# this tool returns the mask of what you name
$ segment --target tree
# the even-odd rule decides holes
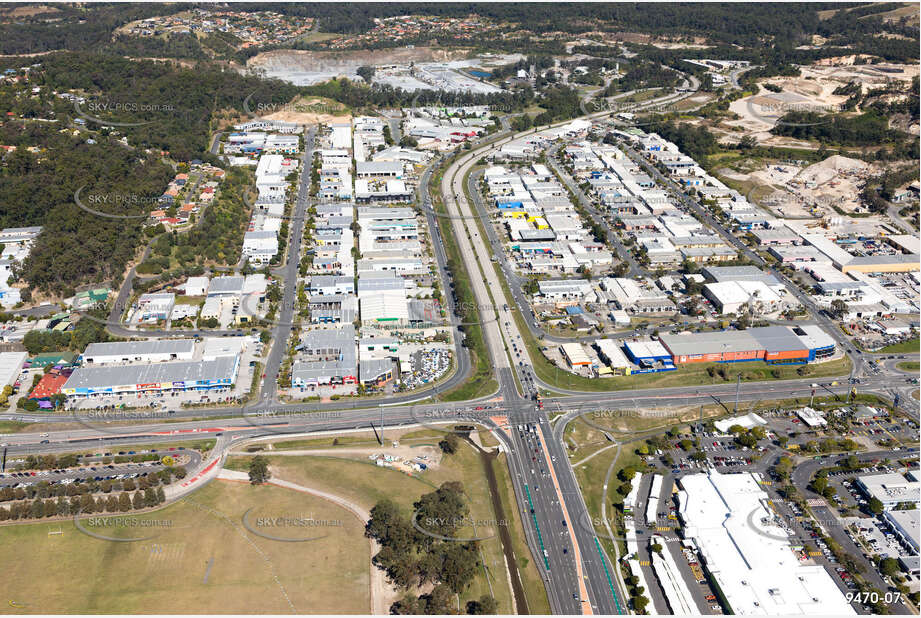
[[[376,69],[372,66],[361,66],[356,69],[356,74],[370,84],[375,73]]]
[[[468,602],[466,606],[466,613],[472,615],[493,615],[497,613],[498,607],[497,601],[492,597],[488,595],[483,595],[477,600]]]
[[[883,511],[884,507],[882,503],[879,499],[874,497],[869,500],[868,504],[868,508],[872,514],[879,516]]]
[[[139,490],[135,492],[133,499],[133,507],[136,511],[144,508],[144,500],[143,493]]]
[[[127,512],[131,510],[131,499],[129,493],[123,492],[119,495],[118,502],[118,510],[122,512]]]
[[[828,481],[824,478],[815,478],[812,483],[812,487],[813,491],[819,494],[822,494],[828,486]]]
[[[757,439],[750,434],[745,434],[737,437],[736,442],[740,445],[745,447],[752,448],[757,445]]]
[[[650,601],[644,596],[640,595],[632,598],[632,602],[635,610],[640,613],[645,613],[645,609]]]
[[[266,458],[260,455],[256,455],[251,461],[249,467],[249,476],[250,482],[254,485],[261,484],[267,482],[271,477]]]
[[[459,445],[459,440],[457,435],[453,432],[445,435],[444,439],[439,442],[439,446],[444,454],[453,454],[456,452]]]
[[[848,308],[847,304],[844,300],[840,299],[836,299],[831,302],[830,307],[834,315],[837,319],[841,319],[847,314]]]
[[[651,550],[654,552],[661,554],[663,550],[663,546],[659,543],[655,543],[651,545]]]
[[[897,574],[900,570],[898,562],[896,559],[889,557],[885,557],[880,560],[879,569],[884,576],[891,577]]]

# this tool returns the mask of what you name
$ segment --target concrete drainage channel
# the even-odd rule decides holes
[[[510,578],[516,613],[523,615],[530,614],[513,549],[509,526],[497,526]],[[498,484],[492,464],[498,457],[500,451],[486,451],[477,444],[467,435],[465,439],[477,452],[483,466],[494,514],[497,521],[509,521],[506,516],[498,489]]]

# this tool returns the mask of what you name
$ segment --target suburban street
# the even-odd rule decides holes
[[[174,443],[178,440],[216,438],[219,461],[231,446],[259,437],[299,435],[373,428],[377,430],[424,425],[436,410],[442,424],[465,419],[492,429],[507,454],[516,500],[532,555],[543,579],[554,614],[628,614],[625,588],[616,559],[605,554],[593,527],[579,524],[591,519],[562,439],[566,424],[584,414],[600,410],[630,409],[642,412],[668,407],[719,404],[730,414],[740,404],[810,397],[816,389],[814,382],[824,382],[820,394],[833,394],[845,400],[851,388],[846,379],[861,375],[860,392],[902,396],[903,407],[918,416],[903,373],[893,370],[867,376],[864,358],[792,282],[768,267],[812,313],[812,319],[831,333],[853,361],[853,371],[832,384],[830,378],[717,384],[660,388],[586,392],[547,384],[537,378],[513,312],[519,309],[532,336],[554,341],[576,340],[546,335],[539,326],[477,189],[478,172],[473,171],[484,155],[520,135],[499,134],[488,143],[459,155],[446,169],[439,187],[447,214],[435,212],[429,186],[438,161],[428,166],[419,179],[419,198],[429,231],[440,280],[450,282],[441,225],[448,227],[458,245],[476,303],[467,313],[479,315],[486,349],[498,383],[497,392],[458,403],[439,401],[437,394],[467,380],[472,369],[470,356],[462,344],[461,322],[455,318],[455,374],[438,386],[380,399],[357,399],[332,402],[284,403],[277,400],[277,378],[295,318],[297,278],[306,213],[311,203],[309,174],[316,128],[308,130],[285,262],[275,272],[284,282],[278,320],[272,326],[273,344],[267,356],[259,397],[244,405],[176,409],[166,418],[120,422],[107,421],[82,411],[52,416],[24,413],[0,414],[0,419],[62,425],[61,430],[14,433],[1,436],[4,452],[8,457],[120,445]],[[672,187],[685,206],[757,264],[764,261],[679,189]],[[597,224],[606,225],[602,215],[553,159],[554,146],[548,161]],[[630,277],[645,273],[610,229],[607,239],[628,264]],[[637,153],[627,152],[665,187],[671,183]],[[447,289],[443,299],[449,316],[462,315]],[[672,102],[688,93],[677,93],[646,102],[649,106]],[[560,394],[544,398],[540,407],[533,396],[537,387]],[[660,589],[649,591],[656,609],[666,609]],[[130,335],[113,309],[110,326]],[[670,544],[676,563],[686,565],[675,542]],[[127,301],[130,285],[121,288],[116,306]],[[500,276],[505,276],[512,298],[506,298]],[[513,344],[521,351],[517,365],[510,352]],[[177,335],[178,331],[144,332],[148,335]],[[564,415],[560,422],[551,423],[551,412]],[[190,463],[190,472],[206,464],[200,460]],[[614,337],[632,336],[629,331]]]

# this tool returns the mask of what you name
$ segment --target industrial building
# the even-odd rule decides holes
[[[901,474],[893,472],[889,473],[859,476],[856,482],[859,489],[870,499],[875,498],[881,501],[885,510],[891,510],[901,503],[909,503],[916,506],[921,498],[921,484],[917,481],[911,481]]]
[[[315,387],[324,385],[359,384],[374,386],[393,378],[393,360],[388,356],[383,358],[373,357],[359,359],[354,326],[349,323],[337,329],[307,331],[302,337],[300,344],[297,348],[301,358],[295,362],[292,369],[292,385],[299,388]]]
[[[168,319],[175,305],[175,295],[172,293],[148,293],[140,296],[137,302],[137,306],[136,317],[138,321],[160,320],[164,320]]]
[[[0,388],[7,385],[12,385],[22,370],[23,366],[27,359],[28,355],[26,352],[4,352],[0,354]]]
[[[636,340],[625,342],[624,346],[627,356],[630,360],[641,368],[637,373],[643,373],[652,371],[671,370],[675,369],[671,354],[659,341],[653,340]]]
[[[719,283],[729,281],[760,281],[772,289],[776,292],[780,292],[784,289],[784,285],[772,274],[766,273],[755,266],[710,266],[702,269],[702,273],[708,281]]]
[[[660,336],[661,344],[667,349],[675,365],[696,362],[736,362],[762,360],[769,363],[803,363],[829,356],[834,353],[834,341],[820,329],[808,330],[783,326],[769,326],[758,328],[699,333],[664,334]]]
[[[883,518],[888,525],[899,538],[906,547],[910,549],[916,557],[921,551],[921,546],[919,546],[919,531],[921,531],[921,519],[917,508],[906,510],[888,511],[883,514]]]
[[[704,296],[709,299],[721,314],[740,313],[745,306],[752,307],[758,303],[763,312],[771,312],[777,310],[782,302],[782,298],[762,281],[743,281],[726,281],[706,284],[703,289]]]
[[[105,364],[138,362],[145,363],[153,363],[171,361],[189,361],[193,359],[195,344],[195,339],[168,339],[164,340],[156,340],[92,343],[88,345],[81,357],[84,364],[101,365]]]
[[[591,361],[583,348],[581,343],[574,342],[560,344],[560,349],[564,357],[571,368],[589,366],[591,365]]]
[[[354,327],[349,323],[336,330],[320,330],[308,331],[303,334],[296,350],[306,359],[295,361],[292,370],[292,385],[300,388],[330,384],[355,384],[358,380],[358,366]]]
[[[540,296],[554,301],[563,300],[578,300],[589,299],[588,303],[594,298],[594,294],[592,290],[591,282],[583,279],[562,279],[560,280],[542,280],[538,281],[538,285]]]
[[[621,349],[617,341],[609,339],[599,339],[594,342],[594,346],[598,353],[601,360],[606,363],[614,375],[629,375],[632,371],[632,366]]]
[[[684,526],[684,537],[696,546],[702,563],[722,592],[728,605],[725,610],[731,614],[811,615],[855,615],[855,611],[824,566],[801,563],[790,544],[787,533],[776,523],[769,496],[761,487],[759,475],[753,474],[720,474],[713,471],[706,474],[689,474],[680,479],[681,489],[678,495],[680,519]]]
[[[231,387],[235,382],[239,368],[239,356],[223,356],[210,360],[183,361],[128,365],[122,365],[76,368],[60,391],[69,397],[83,397],[95,395],[189,391]]]

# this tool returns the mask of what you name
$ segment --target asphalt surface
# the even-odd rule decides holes
[[[485,152],[513,136],[461,156],[446,173],[442,188],[454,230],[481,309],[498,317],[483,324],[487,345],[500,387],[498,394],[460,403],[433,402],[418,392],[387,398],[386,403],[364,400],[328,403],[282,404],[273,401],[275,379],[293,313],[293,303],[284,302],[259,401],[248,406],[176,411],[175,419],[190,419],[167,424],[144,422],[122,425],[68,416],[54,417],[24,414],[4,415],[0,418],[69,423],[70,428],[47,433],[17,433],[0,437],[9,456],[32,453],[63,452],[121,444],[175,443],[185,439],[217,438],[219,448],[253,437],[378,427],[382,419],[388,428],[432,423],[431,418],[471,419],[494,428],[508,455],[515,490],[532,553],[545,580],[553,612],[573,614],[583,613],[583,600],[596,613],[625,613],[624,598],[616,573],[618,568],[602,553],[595,534],[581,525],[563,525],[563,521],[583,521],[589,516],[560,438],[562,423],[552,428],[546,411],[540,409],[517,388],[516,377],[524,384],[536,384],[525,347],[520,345],[524,360],[511,363],[505,347],[522,342],[491,263],[495,248],[480,233],[462,187],[465,174]],[[640,409],[719,402],[731,411],[736,395],[736,384],[590,393],[563,390],[572,396],[545,398],[546,409],[564,412],[630,408]],[[815,379],[742,384],[737,398],[741,403],[809,396]],[[295,213],[296,226],[284,271],[285,300],[293,300],[299,245],[307,202],[303,177]],[[882,374],[862,380],[860,391],[884,394],[905,387],[905,376]],[[445,258],[439,235],[432,234],[440,271],[445,275]],[[846,382],[827,389],[844,398],[851,387]],[[435,231],[448,220],[435,221],[428,201],[429,228]],[[509,433],[497,427],[491,417],[508,417]],[[455,373],[457,383],[466,378],[465,365]],[[515,298],[508,303],[526,307]],[[531,428],[519,433],[518,425]]]
[[[306,213],[311,201],[309,194],[311,179],[310,169],[313,161],[313,155],[316,132],[316,127],[311,127],[305,135],[305,147],[300,166],[300,182],[288,238],[288,244],[285,264],[275,272],[280,274],[284,282],[278,321],[273,330],[272,346],[266,359],[264,371],[266,378],[263,382],[259,401],[268,402],[274,400],[277,390],[277,378],[279,369],[287,349],[293,323],[296,298],[298,272]]]

